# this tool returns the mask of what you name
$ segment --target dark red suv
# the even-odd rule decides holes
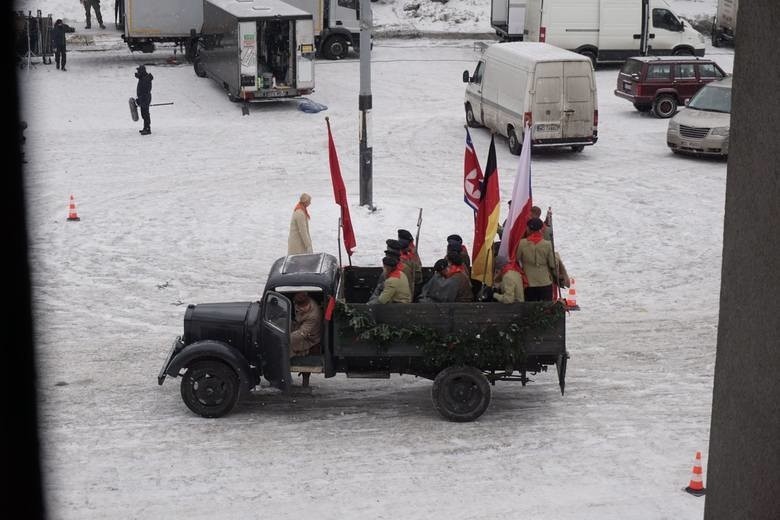
[[[656,117],[669,118],[677,112],[677,107],[684,104],[704,85],[712,81],[720,79],[728,75],[712,60],[691,56],[649,56],[629,58],[622,67],[618,75],[615,95],[630,100],[636,109],[642,112],[652,111]]]

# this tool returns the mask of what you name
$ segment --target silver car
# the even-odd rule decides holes
[[[724,158],[728,156],[731,101],[732,78],[730,76],[721,80],[712,82],[701,88],[691,99],[684,109],[670,119],[667,132],[667,144],[674,153],[689,153],[699,155],[719,156]]]

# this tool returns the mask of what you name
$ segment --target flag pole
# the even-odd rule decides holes
[[[342,265],[341,244],[341,234],[342,220],[340,216],[338,220],[337,235],[338,248],[339,262],[339,266],[341,269]]]
[[[554,233],[555,232],[551,232],[550,239],[552,248],[552,252],[554,261],[555,278],[553,282],[558,294],[557,294],[559,301],[561,298],[561,288],[559,283],[560,277],[560,268],[558,260],[555,252]],[[548,226],[548,227],[552,228],[552,213],[551,208],[552,207],[548,206],[548,210],[546,215],[545,222]]]

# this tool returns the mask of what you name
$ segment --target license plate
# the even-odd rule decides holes
[[[556,132],[560,130],[560,125],[558,124],[537,124],[536,127],[536,131],[541,132]]]
[[[681,147],[690,148],[696,148],[695,144],[694,143],[689,141],[681,140],[680,145]]]

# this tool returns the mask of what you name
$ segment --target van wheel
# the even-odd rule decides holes
[[[637,111],[645,113],[651,111],[652,107],[652,103],[634,103],[634,106]]]
[[[220,361],[209,360],[196,362],[191,365],[183,377],[180,388],[183,401],[191,411],[203,417],[212,418],[220,417],[228,413],[234,408],[239,396],[239,380],[232,368]]]
[[[464,422],[473,421],[483,414],[490,404],[490,385],[484,374],[474,367],[464,367],[452,366],[444,369],[435,378],[432,389],[432,398],[435,409],[446,419],[457,422]]]
[[[469,127],[476,128],[481,126],[476,120],[473,111],[472,106],[468,102],[465,107],[466,115],[466,122]]]
[[[508,144],[510,152],[515,155],[520,155],[522,150],[522,144],[516,135],[514,129],[510,127],[508,131]]]
[[[597,65],[597,57],[595,52],[591,50],[585,50],[580,52],[581,55],[588,57],[591,61],[593,68],[596,69]]]
[[[193,61],[193,68],[195,73],[197,77],[205,78],[207,75],[200,58],[196,56]]]
[[[584,145],[572,145],[571,148],[573,152],[579,153],[583,151],[585,147]]]
[[[678,48],[673,51],[673,55],[678,56],[691,56],[695,55],[693,49],[686,47],[682,47],[684,48]]]
[[[334,35],[327,39],[323,47],[323,54],[325,58],[333,60],[342,59],[347,56],[349,48],[348,43],[345,37],[340,35]]]
[[[660,118],[670,118],[677,112],[677,101],[672,95],[661,95],[656,98],[653,104],[653,111],[656,116]]]

